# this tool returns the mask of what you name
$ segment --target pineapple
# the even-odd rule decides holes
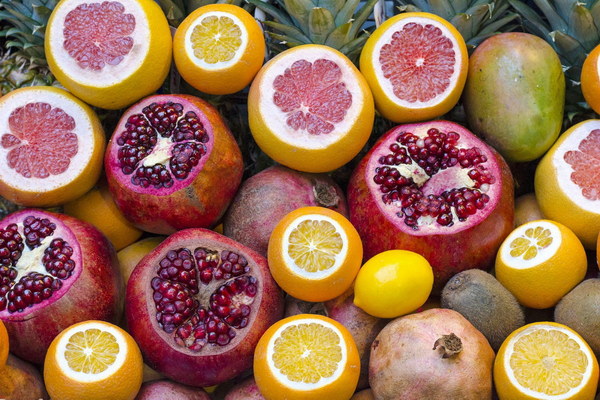
[[[462,35],[470,50],[476,46],[488,37],[500,32],[512,31],[518,26],[515,22],[518,17],[514,12],[510,12],[507,0],[396,0],[399,11],[404,12],[422,11],[435,14],[451,22]]]
[[[532,0],[543,16],[523,2],[518,0],[508,0],[511,5],[522,17],[524,29],[529,32],[543,38],[553,47],[560,57],[567,80],[567,86],[565,112],[565,127],[584,119],[595,118],[595,114],[586,103],[581,92],[580,83],[581,68],[589,52],[600,43],[600,0]]]
[[[287,48],[310,43],[327,45],[340,51],[355,61],[368,37],[368,33],[363,30],[363,25],[372,13],[374,7],[379,0],[366,0],[359,9],[360,0],[274,0],[274,4],[270,4],[261,0],[245,0],[273,18],[264,22],[267,27],[267,34],[272,40],[270,44],[271,51],[276,54]]]
[[[252,7],[244,2],[244,0],[168,0],[157,0],[172,27],[177,28],[186,16],[198,8],[208,4],[223,3],[236,5],[245,8],[248,12]]]

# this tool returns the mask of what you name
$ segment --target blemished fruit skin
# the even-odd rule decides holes
[[[154,380],[156,381],[147,382],[142,385],[140,390],[134,400],[210,400],[210,396],[201,388],[197,388],[184,385],[168,380]]]
[[[530,34],[518,32],[510,32],[492,36],[479,45],[470,57],[468,77],[463,94],[464,107],[469,126],[474,132],[482,137],[509,161],[520,162],[535,160],[543,155],[556,140],[562,128],[565,99],[565,78],[559,57],[549,44],[541,38]]]
[[[4,400],[25,400],[29,399],[42,400],[48,400],[50,399],[45,387],[42,375],[37,367],[10,354],[6,366],[0,370],[0,398]]]

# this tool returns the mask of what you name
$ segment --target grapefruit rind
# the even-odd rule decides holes
[[[595,249],[600,227],[600,200],[591,201],[583,196],[581,188],[572,182],[570,176],[574,169],[564,159],[564,154],[568,151],[578,151],[581,139],[587,136],[593,129],[600,129],[600,119],[593,119],[578,123],[562,134],[559,138],[538,164],[535,174],[534,183],[536,197],[541,211],[546,218],[562,223],[573,231],[581,241],[585,248],[591,250]]]
[[[2,97],[0,101],[0,130],[2,134],[11,132],[8,123],[9,116],[16,109],[32,102],[44,102],[61,109],[75,120],[76,124],[74,131],[78,138],[78,150],[74,157],[70,159],[69,166],[66,171],[58,175],[50,175],[46,178],[25,178],[8,166],[7,155],[11,148],[0,147],[0,195],[18,204],[33,207],[48,207],[60,205],[75,199],[81,196],[93,187],[100,175],[102,168],[102,161],[106,142],[103,129],[97,116],[89,106],[66,91],[53,87],[35,86],[15,90]]]
[[[372,95],[364,78],[347,57],[331,47],[311,44],[294,47],[281,53],[264,65],[257,75],[251,86],[248,98],[249,125],[252,134],[259,147],[271,158],[281,164],[302,172],[328,172],[340,167],[350,161],[365,145],[370,135],[374,118],[374,104]],[[276,77],[282,75],[295,61],[304,60],[313,63],[318,59],[329,60],[337,64],[341,71],[341,77],[339,81],[344,83],[353,98],[342,122],[336,123],[333,131],[326,134],[312,135],[303,129],[297,132],[287,125],[288,113],[282,111],[273,101],[274,88],[273,83]]]
[[[48,21],[45,39],[46,56],[51,72],[64,87],[81,99],[91,105],[107,109],[120,109],[133,103],[137,100],[156,91],[164,81],[170,68],[172,49],[171,33],[167,20],[159,6],[153,0],[118,0],[125,8],[124,13],[134,14],[136,26],[131,36],[135,42],[130,52],[126,54],[121,62],[115,65],[106,65],[99,72],[81,68],[64,47],[65,36],[63,31],[66,15],[81,4],[89,4],[94,0],[62,0],[54,9]]]
[[[509,234],[500,249],[500,256],[503,262],[507,267],[515,269],[528,269],[544,263],[553,257],[561,246],[562,238],[561,232],[557,225],[551,221],[545,220],[539,220],[527,223],[518,227]],[[522,237],[525,238],[527,229],[534,229],[538,227],[549,230],[552,241],[547,247],[537,248],[537,255],[529,260],[511,255],[512,250],[511,245],[517,239]],[[535,245],[534,239],[530,245]]]

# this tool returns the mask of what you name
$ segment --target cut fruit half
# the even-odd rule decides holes
[[[600,120],[594,119],[584,121],[573,126],[563,133],[538,164],[535,174],[535,193],[541,210],[545,217],[559,222],[570,228],[579,238],[585,247],[591,250],[595,249],[597,237],[600,231]]]
[[[38,86],[18,89],[0,98],[0,195],[11,201],[25,206],[38,207],[48,207],[60,205],[79,197],[92,188],[100,176],[104,151],[106,143],[103,129],[97,116],[90,107],[66,91],[51,87]]]
[[[303,207],[289,213],[280,221],[271,234],[268,249],[268,262],[271,273],[278,284],[289,294],[301,300],[316,302],[329,300],[342,294],[350,287],[360,268],[362,260],[362,244],[357,231],[342,214],[323,207]]]
[[[458,101],[465,85],[468,67],[468,57],[466,45],[462,36],[449,22],[433,14],[427,13],[403,13],[387,20],[376,29],[366,42],[360,56],[360,70],[364,75],[373,93],[377,109],[384,117],[399,123],[423,121],[438,117],[451,110]]]
[[[248,99],[249,126],[256,142],[265,153],[279,163],[297,170],[307,172],[327,172],[340,167],[351,160],[364,146],[371,132],[374,116],[374,106],[371,93],[364,78],[348,58],[341,53],[327,46],[310,44],[294,47],[283,52],[271,60],[260,70],[251,86]]]
[[[494,382],[500,400],[544,400],[593,399],[598,385],[599,368],[596,358],[591,349],[581,336],[567,326],[552,322],[537,322],[521,327],[508,336],[500,348],[494,363]]]
[[[360,362],[355,342],[348,330],[335,320],[324,316],[309,314],[299,314],[279,321],[270,327],[261,338],[255,350],[254,367],[254,376],[261,393],[267,398],[283,398],[291,400],[336,399],[349,399],[357,386],[360,369]]]
[[[536,220],[522,225],[513,230],[504,241],[497,254],[495,271],[498,281],[514,294],[520,303],[528,307],[542,309],[554,306],[566,294],[584,278],[587,270],[587,259],[584,247],[574,233],[564,225],[550,220]]]
[[[53,399],[84,399],[88,400],[103,399],[133,399],[141,387],[142,379],[143,365],[141,352],[132,337],[119,327],[103,321],[96,321],[92,320],[79,323],[71,326],[58,335],[52,343],[46,356],[44,367],[44,377],[48,392]]]
[[[62,85],[74,94],[91,105],[108,109],[118,109],[124,107],[157,90],[165,79],[169,71],[172,55],[172,39],[168,22],[159,5],[151,0],[116,0],[108,1],[62,0],[54,9],[48,22],[45,38],[46,57],[51,71]]]
[[[242,8],[232,4],[215,4],[201,7],[197,9],[187,17],[178,28],[174,37],[174,59],[178,70],[184,79],[195,88],[206,93],[218,95],[234,93],[241,90],[249,84],[261,67],[264,59],[265,47],[265,40],[259,24],[249,13]]]

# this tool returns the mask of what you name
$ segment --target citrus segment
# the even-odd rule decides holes
[[[449,111],[458,101],[466,81],[468,58],[465,42],[461,35],[450,23],[435,15],[427,13],[403,13],[389,19],[376,29],[365,44],[360,56],[360,68],[373,92],[376,106],[383,116],[395,122],[417,122],[438,117]]]
[[[152,0],[117,0],[109,1],[63,0],[57,4],[50,17],[46,31],[45,42],[46,57],[51,71],[62,85],[81,99],[94,106],[110,109],[118,109],[128,105],[158,89],[163,82],[170,68],[172,44],[170,30],[165,16],[159,6]]]
[[[265,52],[265,43],[262,31],[257,21],[246,11],[242,8],[231,4],[213,4],[198,8],[187,17],[178,28],[175,34],[173,43],[174,49],[174,57],[178,70],[186,81],[198,90],[211,94],[230,94],[241,90],[250,83],[262,65]]]
[[[315,302],[328,300],[340,295],[349,288],[360,267],[362,256],[362,243],[354,227],[344,216],[335,211],[321,207],[303,207],[289,213],[277,224],[270,237],[268,248],[269,267],[275,280],[289,294],[302,300]]]
[[[325,172],[338,168],[352,159],[365,144],[370,134],[374,117],[374,108],[372,96],[364,78],[345,55],[327,46],[317,45],[302,45],[283,51],[263,67],[252,84],[248,99],[249,124],[252,134],[263,151],[277,162],[297,170],[308,172]]]
[[[538,399],[543,400],[558,399],[593,399],[598,381],[598,363],[590,347],[577,333],[566,326],[552,322],[540,322],[527,325],[513,332],[505,341],[499,350],[494,366],[494,380],[500,400]]]
[[[44,367],[44,378],[47,389],[52,398],[58,400],[79,399],[96,400],[109,398],[114,399],[133,399],[141,387],[142,379],[143,365],[141,353],[137,345],[131,336],[119,327],[103,321],[86,321],[71,326],[58,335],[53,341],[46,356]]]
[[[499,282],[512,292],[521,304],[533,308],[546,308],[554,306],[558,301],[584,278],[587,270],[587,258],[582,244],[572,231],[565,226],[554,221],[546,220],[536,220],[524,224],[514,229],[505,240],[499,249],[496,260],[496,276]]]
[[[280,398],[293,399],[349,399],[356,387],[360,370],[360,362],[355,342],[347,329],[336,321],[327,317],[309,314],[300,314],[279,321],[268,329],[261,338],[255,350],[254,371],[256,382],[262,394],[268,399]]]
[[[587,120],[573,126],[563,133],[538,164],[535,174],[535,193],[541,210],[545,217],[559,222],[570,228],[579,238],[587,249],[594,249],[600,228],[600,120]]]
[[[91,108],[64,90],[42,86],[36,86],[16,90],[0,98],[0,195],[14,202],[27,206],[55,206],[80,196],[94,185],[100,174],[105,143],[104,133],[98,118]]]

